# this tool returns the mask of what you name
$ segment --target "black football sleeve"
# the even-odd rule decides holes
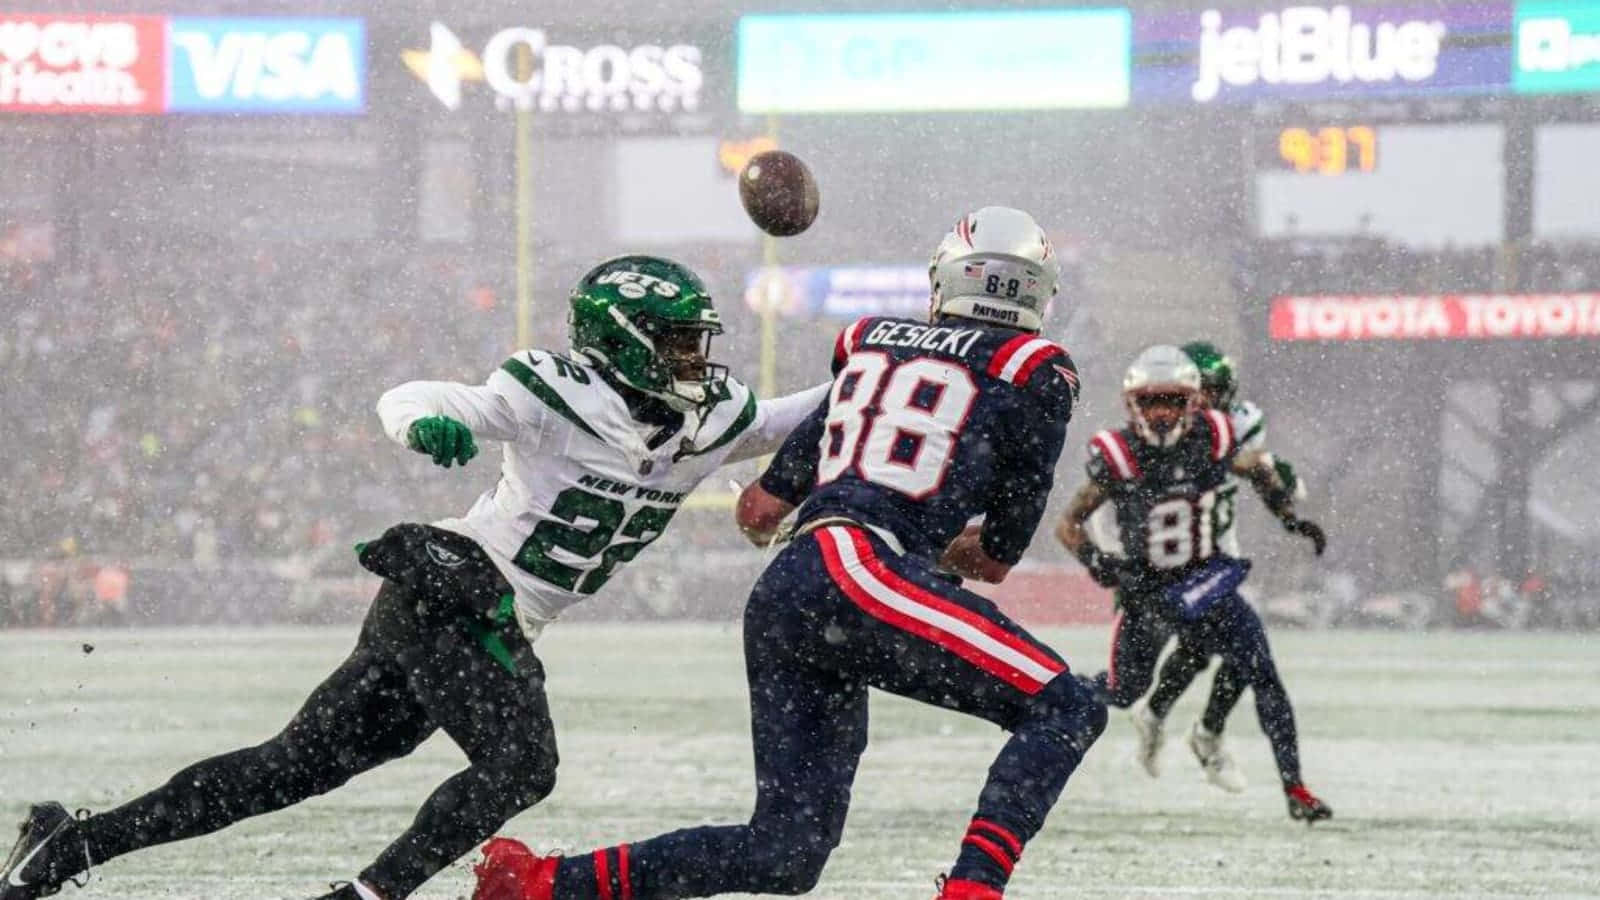
[[[825,398],[817,408],[790,433],[759,480],[760,486],[769,493],[795,506],[800,505],[810,493],[816,482],[821,440],[826,416],[829,408],[829,399]]]
[[[997,485],[991,496],[981,537],[982,548],[992,559],[1011,565],[1021,559],[1042,518],[1054,478],[1055,468],[1063,447],[1076,393],[1074,384],[1050,366],[1041,366],[1018,396],[1019,410],[1007,419],[1012,428],[995,444]],[[1071,361],[1063,358],[1064,367],[1071,370]]]

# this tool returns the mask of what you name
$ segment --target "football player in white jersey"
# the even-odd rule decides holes
[[[571,354],[529,349],[514,354],[481,385],[415,381],[386,392],[377,406],[386,433],[445,467],[473,459],[480,439],[504,444],[500,480],[460,518],[396,525],[377,540],[357,546],[361,564],[384,578],[351,655],[313,692],[282,733],[257,746],[206,759],[175,775],[162,787],[106,813],[73,817],[57,802],[34,804],[0,876],[0,900],[28,900],[53,893],[82,871],[134,850],[197,836],[331,790],[376,765],[405,755],[441,728],[464,750],[470,763],[427,797],[411,826],[355,879],[322,896],[339,900],[399,900],[554,789],[557,753],[540,664],[531,643],[564,609],[588,597],[660,535],[686,495],[723,463],[768,454],[823,401],[828,386],[758,403],[749,388],[708,360],[710,340],[723,330],[707,288],[691,270],[667,259],[629,255],[602,263],[584,276],[570,297]]]
[[[1238,399],[1237,368],[1233,360],[1210,342],[1194,341],[1181,348],[1200,371],[1203,400],[1208,408],[1227,412],[1235,442],[1242,450],[1265,450],[1265,414],[1256,404]],[[1245,686],[1234,667],[1225,660],[1217,671],[1205,714],[1192,726],[1186,741],[1210,783],[1230,792],[1242,791],[1247,782],[1224,743],[1222,728]],[[1164,714],[1210,661],[1209,654],[1188,652],[1181,640],[1162,667],[1155,685],[1147,697],[1134,705],[1131,712],[1139,742],[1137,757],[1151,776],[1159,774],[1159,753],[1164,740]],[[1213,528],[1219,550],[1232,557],[1241,556],[1236,524],[1237,478],[1231,476],[1219,490]],[[1298,500],[1307,494],[1292,465],[1267,453],[1285,488]]]

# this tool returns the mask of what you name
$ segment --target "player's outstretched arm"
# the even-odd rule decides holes
[[[478,453],[474,436],[503,441],[514,440],[521,434],[522,424],[505,391],[496,388],[493,375],[489,384],[478,386],[449,382],[416,381],[403,384],[384,393],[378,401],[377,411],[386,434],[402,446],[431,456],[438,465],[464,464]]]
[[[1294,495],[1291,487],[1285,483],[1272,455],[1264,449],[1245,450],[1235,456],[1232,463],[1233,471],[1251,482],[1271,512],[1278,517],[1285,529],[1311,541],[1316,555],[1322,555],[1326,546],[1326,537],[1321,527],[1312,521],[1298,517],[1294,510]]]
[[[756,419],[741,437],[737,446],[726,458],[725,462],[732,463],[768,455],[778,450],[791,432],[806,422],[809,416],[826,402],[832,382],[827,382],[791,394],[762,401],[757,404]]]

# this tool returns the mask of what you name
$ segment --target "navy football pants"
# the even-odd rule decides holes
[[[1209,665],[1212,655],[1222,658],[1201,723],[1211,732],[1220,734],[1229,715],[1247,687],[1253,689],[1259,722],[1271,745],[1281,778],[1285,784],[1298,784],[1301,779],[1296,725],[1290,700],[1274,662],[1262,622],[1253,608],[1237,594],[1218,602],[1197,622],[1174,626],[1150,613],[1121,612],[1114,627],[1110,669],[1094,678],[1097,691],[1110,704],[1127,708],[1149,688],[1158,658],[1169,636],[1177,633],[1179,643],[1161,667],[1160,678],[1148,701],[1152,712],[1163,718],[1195,677]]]
[[[1014,733],[992,766],[951,875],[1003,887],[1025,844],[1039,830],[1073,770],[1105,725],[1105,709],[1068,672],[1064,660],[998,611],[990,601],[939,578],[920,560],[893,555],[875,535],[853,526],[833,526],[799,537],[779,554],[755,585],[744,618],[746,668],[750,691],[757,797],[754,812],[745,824],[690,828],[629,845],[614,846],[562,861],[554,895],[563,900],[643,900],[708,896],[722,893],[799,894],[811,890],[841,837],[857,765],[867,741],[869,686],[986,719]]]

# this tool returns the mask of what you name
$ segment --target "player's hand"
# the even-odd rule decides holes
[[[407,435],[407,446],[416,451],[431,455],[436,464],[447,468],[454,464],[464,465],[478,453],[471,431],[462,423],[446,416],[430,416],[419,419],[410,426]]]
[[[1121,572],[1124,562],[1113,555],[1105,553],[1091,544],[1085,544],[1083,549],[1078,555],[1079,561],[1083,564],[1097,584],[1109,588],[1117,588],[1122,582]]]
[[[1316,556],[1322,556],[1326,546],[1326,537],[1322,528],[1314,522],[1296,517],[1292,513],[1282,518],[1285,529],[1290,532],[1308,539],[1312,542]]]

